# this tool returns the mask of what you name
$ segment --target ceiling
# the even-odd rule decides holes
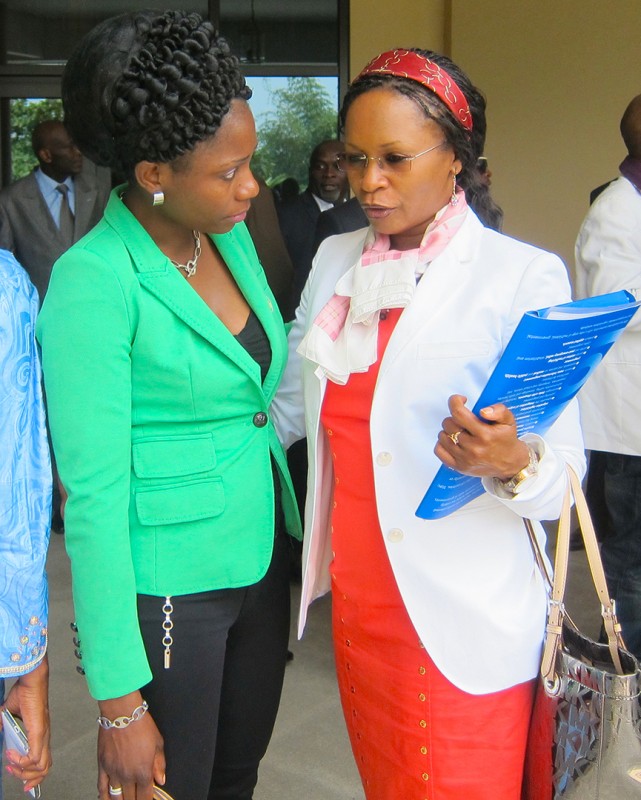
[[[70,14],[77,16],[108,16],[132,10],[137,4],[131,0],[4,0],[4,4],[10,9],[37,15],[56,16]],[[263,19],[312,18],[318,19],[337,18],[337,0],[254,0],[254,12],[257,20]],[[249,19],[251,11],[251,0],[220,0],[221,15],[223,19]],[[199,9],[206,9],[208,0],[194,0],[193,7]],[[146,8],[150,6],[150,2],[142,2],[139,7]],[[183,1],[179,5],[186,7],[189,3]],[[151,4],[161,6],[158,2]]]

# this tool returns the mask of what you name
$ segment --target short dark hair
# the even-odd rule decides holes
[[[37,158],[40,151],[49,146],[52,134],[56,132],[61,128],[65,129],[62,121],[53,119],[48,120],[43,120],[37,123],[33,128],[31,138],[32,149]]]
[[[81,151],[96,163],[128,176],[139,161],[170,162],[193,149],[197,143],[215,134],[235,98],[249,99],[251,92],[225,39],[219,36],[213,25],[196,13],[140,11],[112,17],[92,29],[81,41],[70,57],[63,75],[62,94],[66,125]]]
[[[632,99],[626,108],[620,123],[620,131],[630,157],[637,159],[641,159],[641,95],[638,95]]]
[[[473,126],[471,132],[465,129],[442,100],[431,90],[416,80],[391,75],[370,73],[349,85],[340,113],[341,128],[344,129],[347,113],[352,103],[358,96],[377,88],[390,88],[409,98],[421,108],[426,117],[433,120],[438,124],[462,166],[456,181],[465,192],[467,200],[484,223],[494,227],[490,222],[494,220],[497,207],[490,195],[486,184],[481,180],[476,160],[483,154],[486,134],[486,99],[462,69],[446,56],[429,50],[409,49],[433,61],[448,73],[466,97],[472,117]]]

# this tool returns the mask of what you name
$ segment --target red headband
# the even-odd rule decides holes
[[[371,74],[381,74],[407,78],[418,82],[430,89],[444,102],[459,123],[468,131],[472,131],[472,117],[466,97],[456,83],[444,69],[429,59],[416,52],[400,49],[383,53],[371,61],[359,74],[354,80],[354,83]]]

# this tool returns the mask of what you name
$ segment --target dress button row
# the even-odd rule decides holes
[[[256,427],[261,428],[267,425],[268,419],[267,414],[261,411],[256,413],[253,418],[253,423]]]

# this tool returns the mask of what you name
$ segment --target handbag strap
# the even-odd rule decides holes
[[[624,674],[618,648],[625,648],[621,634],[621,627],[616,618],[614,601],[610,598],[592,520],[579,479],[571,467],[566,466],[567,485],[559,520],[553,580],[551,580],[537,539],[530,520],[524,520],[539,569],[551,587],[547,622],[541,669],[542,679],[549,684],[554,683],[557,653],[561,646],[562,621],[566,615],[564,603],[570,548],[571,499],[574,497],[578,520],[594,586],[601,603],[601,612],[613,664],[618,674]]]

